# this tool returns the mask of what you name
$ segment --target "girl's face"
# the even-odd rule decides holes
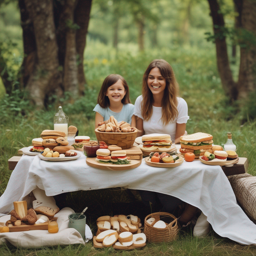
[[[110,103],[112,102],[113,103],[121,102],[124,97],[126,93],[125,89],[121,80],[119,79],[117,82],[109,87],[108,88],[106,94],[106,95],[109,99]]]
[[[152,69],[151,70],[148,76],[147,83],[149,88],[153,95],[155,95],[164,94],[164,92],[166,85],[166,79],[161,75],[160,70],[156,67]]]

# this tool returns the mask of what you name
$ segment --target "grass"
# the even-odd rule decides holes
[[[242,124],[240,114],[234,112],[233,108],[225,104],[226,100],[215,64],[215,52],[211,49],[185,48],[181,50],[177,47],[172,47],[159,51],[155,50],[134,56],[128,52],[121,53],[114,59],[107,54],[108,50],[96,45],[100,51],[93,51],[88,48],[88,57],[85,62],[85,70],[88,82],[85,97],[70,105],[62,103],[64,111],[69,117],[69,124],[77,126],[80,135],[87,135],[95,139],[92,109],[96,102],[97,95],[103,80],[109,73],[118,73],[124,76],[129,85],[133,104],[137,96],[141,94],[141,83],[143,73],[150,61],[156,58],[165,58],[172,66],[180,86],[180,94],[188,103],[190,119],[187,124],[187,132],[191,133],[200,131],[212,134],[215,144],[225,144],[228,130],[232,132],[234,142],[237,146],[237,152],[239,156],[247,157],[249,162],[249,173],[256,176],[256,165],[255,150],[256,136],[255,132],[256,122],[252,121]],[[76,245],[60,247],[33,249],[23,249],[4,244],[0,246],[0,255],[68,255],[72,254],[83,255],[180,255],[256,255],[256,249],[252,246],[242,246],[227,239],[223,239],[213,232],[204,239],[193,238],[191,228],[181,232],[177,241],[171,243],[157,244],[148,244],[144,249],[127,252],[121,252],[110,249],[97,250],[93,248],[91,242],[84,246]],[[26,111],[26,115],[21,115],[20,111],[10,110],[7,103],[0,116],[0,163],[0,195],[4,192],[11,174],[8,168],[8,159],[17,153],[18,148],[31,145],[32,138],[39,137],[42,130],[47,129],[53,129],[53,118],[58,105],[49,106],[50,111]],[[59,202],[67,205],[78,211],[83,209],[85,205],[77,202],[86,202],[94,212],[87,221],[95,229],[94,219],[103,212],[111,214],[119,201],[131,204],[125,191],[115,190],[108,191],[80,192],[69,193],[62,202],[60,197]],[[20,103],[12,99],[13,109]],[[136,211],[138,208],[129,208],[129,210]],[[106,211],[106,204],[109,206]]]

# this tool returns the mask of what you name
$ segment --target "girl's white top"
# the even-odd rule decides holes
[[[143,99],[141,94],[136,100],[135,103],[134,115],[139,117],[139,118],[143,119],[143,128],[145,132],[145,134],[157,133],[166,134],[170,134],[172,141],[176,140],[175,139],[176,129],[176,123],[181,124],[186,123],[189,118],[188,113],[188,107],[186,101],[182,98],[178,97],[178,104],[177,108],[178,112],[178,116],[173,120],[171,121],[166,125],[164,125],[161,119],[162,115],[162,107],[154,107],[153,105],[153,112],[151,118],[147,121],[144,120],[142,116],[141,109],[141,104]]]

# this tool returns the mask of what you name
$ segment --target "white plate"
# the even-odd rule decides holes
[[[38,156],[41,160],[55,162],[70,161],[78,159],[82,154],[81,152],[77,152],[76,150],[77,154],[78,155],[74,156],[61,158],[59,157],[45,157],[41,154],[38,155]]]
[[[39,152],[31,152],[30,149],[34,147],[33,146],[29,146],[29,147],[22,149],[23,154],[33,156],[35,156],[42,153]]]
[[[138,145],[143,144],[142,141],[142,136],[138,137],[135,139],[135,141]]]

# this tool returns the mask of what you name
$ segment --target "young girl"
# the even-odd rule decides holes
[[[186,123],[189,118],[188,113],[188,109],[186,101],[178,96],[179,88],[173,71],[169,63],[161,59],[156,59],[150,63],[144,74],[143,79],[142,95],[137,98],[135,104],[135,109],[134,114],[137,118],[136,122],[138,130],[142,131],[137,135],[139,136],[145,134],[157,133],[166,134],[170,134],[172,141],[178,142],[180,137],[185,133],[186,127]],[[181,202],[181,200],[172,196],[166,195],[159,193],[147,191],[140,191],[143,202],[147,205],[151,203],[151,207],[156,211],[157,210],[173,212]],[[185,210],[179,220],[182,223],[187,223],[195,215],[197,208],[187,204]],[[158,208],[162,206],[162,210]]]
[[[95,119],[95,127],[98,128],[98,123],[107,120],[112,116],[119,122],[124,121],[134,126],[136,125],[135,118],[133,115],[134,111],[134,105],[130,103],[129,92],[129,88],[126,81],[121,75],[115,74],[111,74],[105,78],[98,96],[97,103],[98,103],[93,110],[96,112]]]

